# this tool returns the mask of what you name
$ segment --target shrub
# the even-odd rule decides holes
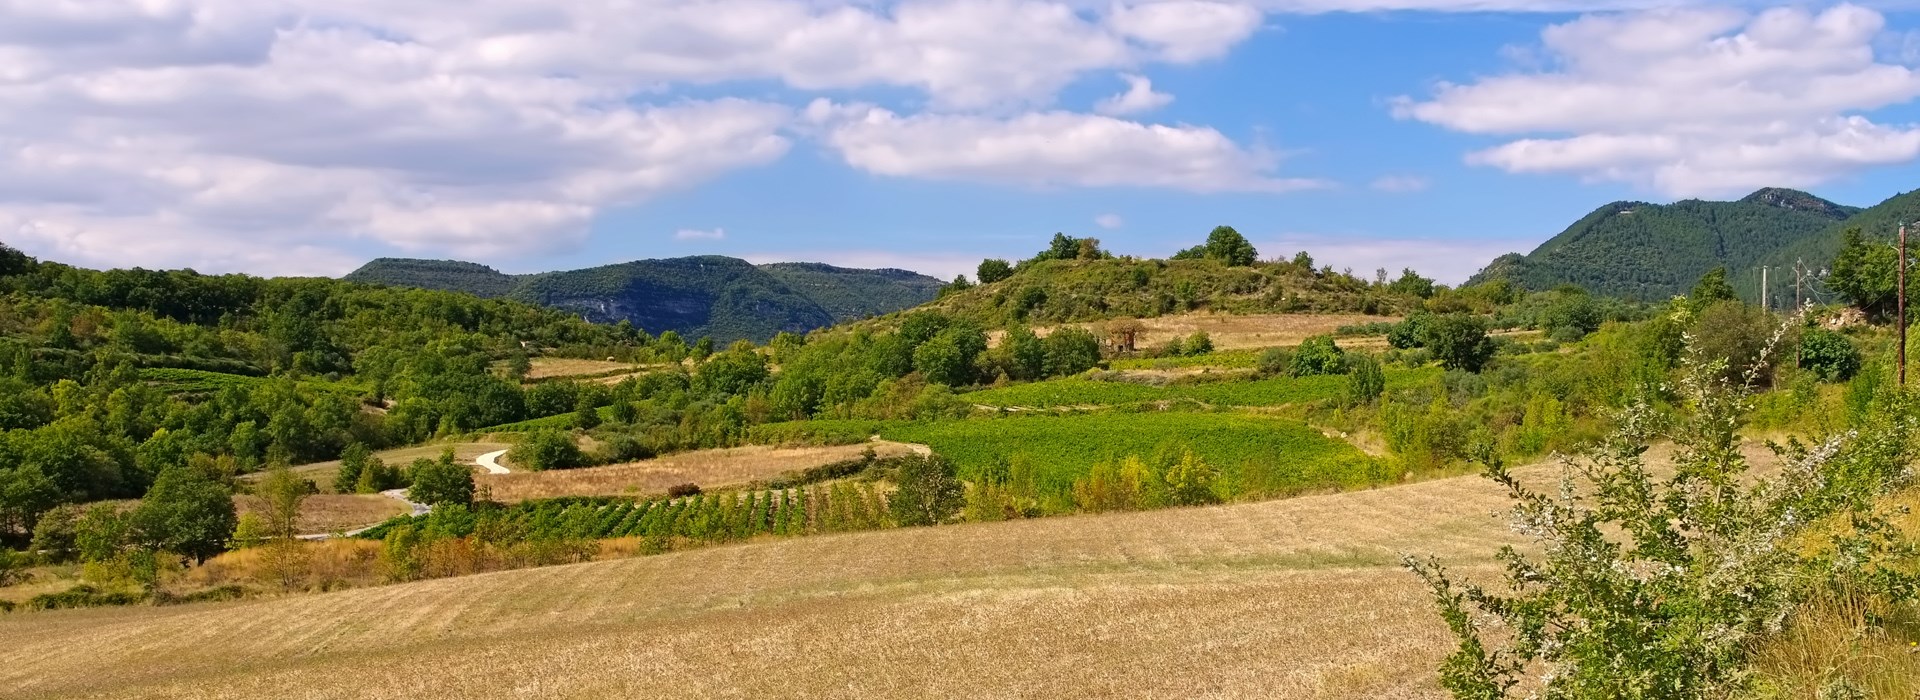
[[[1364,405],[1373,403],[1384,393],[1386,384],[1384,372],[1379,362],[1367,355],[1355,353],[1348,356],[1348,365],[1346,397],[1349,404]]]
[[[1214,345],[1209,336],[1204,330],[1196,330],[1186,341],[1184,345],[1184,354],[1191,356],[1200,356],[1213,352]]]
[[[1692,329],[1694,350],[1707,357],[1726,359],[1721,370],[1728,381],[1752,382],[1759,386],[1769,386],[1772,380],[1774,363],[1781,348],[1776,342],[1781,327],[1777,320],[1765,311],[1736,300],[1728,300],[1709,305],[1700,313]]]
[[[1862,362],[1860,350],[1845,335],[1824,328],[1814,327],[1803,331],[1799,348],[1800,353],[1799,367],[1811,371],[1823,381],[1838,382],[1850,380],[1859,370]]]
[[[892,495],[890,509],[895,521],[902,526],[936,525],[946,521],[963,507],[965,495],[964,485],[958,480],[956,467],[951,461],[936,455],[919,458],[910,458],[903,461],[896,477],[897,489]]]
[[[140,503],[128,516],[141,544],[152,549],[186,555],[201,561],[225,549],[227,539],[235,529],[237,517],[230,491],[212,476],[192,467],[174,466],[162,471]]]
[[[1276,376],[1290,372],[1293,360],[1293,352],[1286,348],[1271,348],[1264,351],[1259,357],[1256,368],[1259,375],[1265,377]]]
[[[667,496],[670,498],[681,498],[698,495],[702,493],[701,489],[698,485],[691,483],[684,483],[678,485],[672,486],[667,489]]]
[[[550,429],[534,431],[509,451],[509,458],[516,464],[535,471],[576,468],[586,465],[586,457],[570,433]]]
[[[1669,430],[1645,403],[1626,409],[1614,434],[1580,460],[1568,460],[1560,488],[1538,492],[1515,477],[1486,449],[1480,454],[1488,476],[1508,490],[1517,531],[1535,540],[1537,555],[1504,548],[1505,582],[1489,587],[1458,582],[1436,560],[1407,557],[1404,563],[1427,583],[1459,647],[1441,666],[1441,684],[1460,698],[1506,698],[1523,688],[1549,698],[1725,698],[1750,689],[1752,653],[1793,626],[1795,613],[1824,591],[1863,591],[1909,601],[1920,578],[1883,564],[1909,547],[1872,508],[1879,496],[1910,484],[1911,398],[1901,395],[1886,403],[1867,426],[1810,445],[1795,441],[1775,448],[1786,467],[1777,477],[1751,477],[1735,431],[1751,405],[1745,383],[1727,380],[1725,360],[1705,361],[1696,345],[1684,369],[1680,390],[1689,412]],[[1650,443],[1663,438],[1676,444],[1671,476],[1657,476],[1643,457]],[[1839,534],[1826,532],[1829,521],[1852,524]],[[1831,548],[1808,548],[1808,541],[1831,541]],[[1499,634],[1485,635],[1489,619],[1499,625]]]
[[[1346,371],[1346,363],[1343,356],[1344,351],[1337,346],[1331,335],[1317,335],[1308,338],[1294,351],[1288,373],[1293,377],[1340,374]]]
[[[1496,346],[1487,335],[1487,323],[1483,318],[1466,314],[1448,314],[1427,318],[1420,326],[1420,345],[1430,350],[1445,368],[1478,372],[1493,355]]]

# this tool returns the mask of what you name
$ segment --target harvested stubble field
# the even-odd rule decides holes
[[[160,608],[82,610],[0,616],[0,695],[8,697],[202,698],[757,697],[1181,697],[1440,698],[1433,668],[1452,645],[1423,588],[1397,565],[1398,551],[1427,552],[1475,569],[1507,535],[1495,513],[1505,502],[1479,478],[1453,478],[1377,490],[1218,507],[883,531],[760,542],[662,555],[274,599]]]
[[[378,494],[316,494],[303,498],[296,524],[299,532],[318,534],[351,529],[380,522],[408,511],[407,507],[397,500]],[[234,496],[238,513],[260,512],[265,510],[265,499],[250,495]]]
[[[567,496],[651,496],[665,493],[670,487],[691,482],[707,489],[738,485],[779,476],[785,473],[857,457],[869,446],[881,457],[910,454],[911,446],[889,442],[874,442],[858,445],[782,448],[763,446],[702,450],[627,464],[578,469],[476,476],[476,486],[490,490],[492,499],[504,502]]]
[[[531,359],[527,378],[533,380],[604,373],[622,370],[633,370],[637,366],[631,363],[584,359],[542,357]]]

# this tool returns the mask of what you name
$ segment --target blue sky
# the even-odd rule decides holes
[[[1616,199],[1734,198],[1765,184],[1798,187],[1846,204],[1869,205],[1913,187],[1920,150],[1920,42],[1914,13],[1850,5],[1651,8],[1626,5],[1432,0],[1247,4],[1198,0],[1090,5],[1032,0],[842,3],[826,0],[652,1],[639,11],[596,0],[558,3],[184,0],[167,6],[105,0],[91,12],[0,2],[0,132],[0,240],[46,257],[84,264],[337,275],[374,256],[455,257],[522,272],[696,254],[902,267],[950,278],[986,258],[1031,255],[1054,231],[1096,236],[1115,252],[1159,256],[1194,243],[1216,224],[1235,225],[1271,257],[1304,249],[1339,268],[1412,267],[1458,282],[1497,253],[1527,250],[1599,205]]]

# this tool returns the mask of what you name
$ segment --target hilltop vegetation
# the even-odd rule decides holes
[[[1746,270],[1779,258],[1782,252],[1824,235],[1837,223],[1862,212],[1858,208],[1838,205],[1803,192],[1769,187],[1733,202],[1685,200],[1666,205],[1637,202],[1613,202],[1594,211],[1526,255],[1511,254],[1497,259],[1467,283],[1471,285],[1494,279],[1507,279],[1533,290],[1547,290],[1563,284],[1575,284],[1595,294],[1654,302],[1685,293],[1699,277],[1717,266],[1736,271],[1735,282],[1747,298],[1757,299],[1758,280],[1745,280]]]
[[[380,258],[345,276],[347,281],[462,292],[488,298],[507,298],[564,309],[598,323],[626,323],[655,334],[673,331],[686,338],[709,336],[723,344],[742,339],[764,342],[781,332],[803,333],[843,322],[901,310],[931,300],[943,283],[932,278],[901,270],[859,270],[814,263],[779,263],[756,266],[739,259],[717,256],[645,260],[586,269],[511,276],[468,262]]]

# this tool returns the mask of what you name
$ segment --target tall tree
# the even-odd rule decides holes
[[[1245,237],[1230,226],[1218,226],[1211,231],[1205,245],[1206,257],[1220,260],[1231,266],[1250,266],[1257,260],[1257,250]]]
[[[174,466],[163,471],[130,515],[131,524],[141,544],[151,549],[176,553],[203,561],[224,549],[237,521],[236,511],[229,490],[210,475],[189,466]]]

